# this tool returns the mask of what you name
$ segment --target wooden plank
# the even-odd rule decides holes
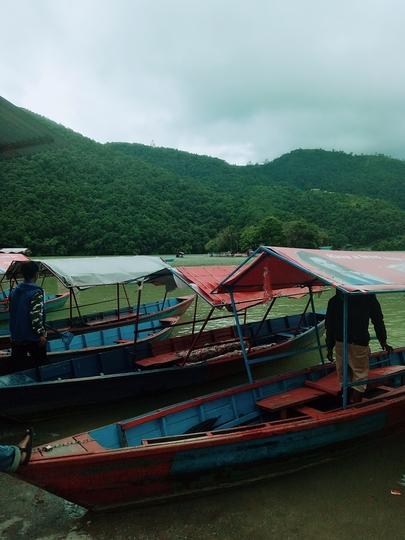
[[[306,406],[301,406],[303,407],[298,407],[296,410],[301,413],[311,417],[312,418],[319,418],[323,417],[325,413],[314,408]]]
[[[172,352],[170,353],[165,353],[151,357],[146,358],[135,361],[135,364],[140,367],[148,367],[165,365],[174,363],[183,358],[176,355],[177,354]]]
[[[305,382],[305,386],[315,389],[322,390],[327,393],[336,396],[340,393],[341,389],[336,372],[335,371],[316,381],[312,381],[308,380]],[[390,377],[401,374],[405,374],[405,366],[387,366],[370,369],[369,371],[368,378],[371,382],[374,379],[381,379]]]
[[[321,390],[328,394],[335,396],[339,394],[341,390],[340,383],[337,376],[337,373],[334,371],[328,375],[316,381],[312,381],[308,380],[305,382],[305,386],[314,389]]]
[[[265,410],[273,412],[291,406],[300,405],[307,402],[327,394],[321,390],[307,387],[301,387],[286,392],[268,397],[256,402],[256,405]]]
[[[383,378],[393,376],[399,374],[405,374],[405,366],[397,365],[395,366],[389,366],[374,368],[369,370],[369,374],[368,378],[370,379],[377,378]]]

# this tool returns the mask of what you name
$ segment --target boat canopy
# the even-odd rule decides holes
[[[34,259],[40,265],[40,276],[55,276],[66,288],[118,284],[145,280],[151,276],[158,274],[163,276],[169,273],[170,266],[157,256],[117,256],[113,257],[91,257]],[[6,278],[20,277],[20,266],[19,262],[13,262],[6,274]]]
[[[26,261],[30,260],[24,255],[19,253],[11,253],[0,252],[0,274],[4,274],[9,268],[13,262],[14,261]]]
[[[377,293],[405,291],[405,251],[342,251],[262,246],[252,256],[219,284],[217,291],[221,293],[231,290],[238,292],[246,291],[255,292],[261,290],[273,295],[277,290],[292,287],[313,287],[321,285],[330,285],[348,293]]]
[[[0,255],[1,253],[10,254],[27,254],[29,250],[29,248],[15,247],[17,248],[1,248],[0,251]]]
[[[182,266],[180,267],[172,268],[173,276],[191,288],[200,296],[214,307],[231,306],[231,301],[230,294],[226,292],[219,293],[215,292],[218,288],[219,284],[237,269],[237,266],[198,266],[186,267]],[[244,309],[267,301],[266,291],[259,289],[253,290],[241,290],[234,295],[234,299],[239,309]],[[272,296],[277,297],[281,296],[298,297],[305,295],[308,291],[300,287],[292,287],[277,289]],[[319,291],[321,287],[316,287],[315,290]]]

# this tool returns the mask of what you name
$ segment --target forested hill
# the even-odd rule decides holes
[[[318,246],[326,243],[338,247],[389,249],[405,249],[405,216],[404,205],[405,163],[382,156],[358,156],[319,150],[298,150],[263,165],[233,166],[219,159],[196,155],[171,149],[124,143],[99,144],[47,119],[14,106],[4,100],[0,102],[0,144],[9,148],[0,155],[0,178],[3,200],[0,216],[0,245],[28,245],[36,255],[71,254],[171,253],[179,249],[190,252],[238,250],[256,247],[261,242],[277,245]],[[48,136],[47,141],[29,146],[17,148],[19,143]]]

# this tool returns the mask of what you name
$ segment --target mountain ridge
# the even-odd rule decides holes
[[[0,107],[0,145],[27,140],[23,125],[28,125],[30,134],[46,133],[53,138],[53,142],[0,154],[0,180],[8,201],[0,216],[0,238],[3,245],[30,245],[34,253],[44,255],[65,255],[139,253],[169,253],[179,249],[192,252],[203,252],[216,238],[246,249],[259,240],[271,244],[276,239],[292,242],[329,243],[337,247],[382,248],[405,249],[404,227],[405,223],[405,163],[385,156],[360,156],[323,150],[294,150],[268,163],[242,166],[230,164],[218,158],[193,154],[178,150],[131,143],[98,143],[35,113],[14,106]],[[12,111],[21,120],[22,110],[25,124],[16,124],[12,140],[7,141],[7,127],[12,124]],[[312,240],[300,233],[300,229],[310,233]],[[5,109],[7,124],[2,123]],[[284,232],[275,234],[280,226]]]

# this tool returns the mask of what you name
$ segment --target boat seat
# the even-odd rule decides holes
[[[279,336],[288,338],[292,338],[295,337],[296,333],[294,332],[277,332],[276,335]]]
[[[374,368],[370,369],[368,379],[372,380],[373,379],[387,378],[392,376],[399,375],[405,375],[405,366],[397,365],[393,366],[389,366]]]
[[[336,371],[333,371],[332,373],[316,381],[312,381],[308,380],[305,382],[305,386],[315,389],[321,390],[337,397],[341,390]],[[378,380],[395,376],[396,375],[405,375],[405,366],[386,366],[384,367],[373,368],[369,370],[368,379],[371,383],[376,379]]]
[[[306,406],[301,406],[303,407],[297,407],[296,410],[300,413],[315,419],[322,418],[325,414],[324,412],[314,408]]]
[[[183,358],[173,353],[162,353],[164,354],[156,355],[139,360],[135,360],[135,365],[142,368],[159,367],[163,365],[169,365],[174,363]]]
[[[305,381],[305,386],[314,389],[321,390],[326,393],[337,397],[341,390],[340,383],[336,371],[333,372],[326,376],[316,381],[311,381],[309,380]]]
[[[274,395],[265,398],[256,402],[256,405],[262,409],[270,412],[274,412],[287,407],[296,406],[306,403],[327,394],[324,391],[304,386]]]

